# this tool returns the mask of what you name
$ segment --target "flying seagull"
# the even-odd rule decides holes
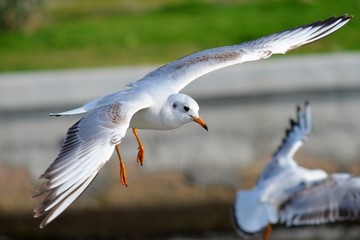
[[[127,185],[125,166],[120,156],[119,145],[128,128],[132,128],[139,145],[137,160],[142,165],[144,160],[144,148],[139,138],[137,129],[146,129],[165,130],[174,129],[190,122],[196,122],[207,130],[207,125],[199,116],[199,107],[196,101],[189,96],[179,92],[189,83],[202,75],[220,68],[244,62],[268,58],[273,54],[285,54],[287,51],[318,40],[334,32],[344,26],[353,16],[343,15],[339,17],[332,17],[328,19],[277,33],[238,45],[215,48],[197,52],[165,65],[148,74],[143,78],[129,85],[127,89],[91,101],[79,108],[60,113],[50,114],[54,116],[71,115],[85,113],[85,115],[69,129],[58,156],[40,177],[46,181],[37,190],[35,196],[46,195],[44,200],[34,211],[34,218],[46,215],[40,225],[41,228],[53,220],[78,198],[95,177],[101,168],[109,160],[115,148],[120,162],[120,176],[123,184]]]
[[[296,151],[303,145],[311,131],[311,112],[309,104],[306,102],[303,110],[298,105],[297,112],[297,117],[296,121],[290,119],[290,129],[286,131],[286,135],[278,149],[271,160],[265,167],[258,180],[255,187],[250,190],[240,190],[237,194],[234,205],[234,219],[235,227],[240,236],[258,235],[264,230],[264,239],[268,240],[271,232],[271,224],[286,224],[287,227],[293,226],[316,225],[340,221],[360,220],[360,177],[356,177],[346,173],[340,173],[328,174],[324,171],[320,169],[312,170],[299,166],[293,158]]]

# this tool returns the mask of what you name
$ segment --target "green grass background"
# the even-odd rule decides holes
[[[291,54],[316,53],[360,50],[360,0],[242,0],[238,1],[232,0],[222,1],[200,0],[196,1],[174,0],[169,1],[161,0],[85,0],[52,0],[46,4],[43,10],[44,16],[44,21],[38,29],[32,32],[0,32],[0,72],[8,71],[73,68],[114,66],[140,64],[158,64],[174,60],[198,50],[226,45],[231,45],[256,38],[264,35],[320,20],[335,15],[340,15],[346,13],[354,15],[354,19],[345,27],[330,37],[292,52]]]

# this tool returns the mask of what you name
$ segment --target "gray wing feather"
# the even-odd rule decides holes
[[[109,159],[113,152],[115,144],[119,143],[125,134],[128,127],[131,116],[121,112],[118,104],[114,104],[109,106],[97,109],[85,116],[68,130],[67,135],[60,152],[58,156],[41,177],[46,180],[37,190],[35,196],[46,195],[42,203],[34,211],[34,217],[46,216],[39,226],[43,227],[54,219],[66,209],[70,204],[74,202],[93,180],[101,168]]]
[[[347,23],[353,16],[343,15],[339,17],[332,17],[325,20],[302,26],[266,36],[261,38],[238,45],[215,48],[198,52],[187,56],[163,66],[145,76],[144,78],[133,84],[133,86],[144,84],[148,81],[162,85],[168,84],[175,89],[179,91],[192,81],[197,78],[209,72],[228,66],[249,61],[254,61],[267,58],[274,54],[285,54],[287,51],[315,41],[328,35],[339,29]]]
[[[311,114],[311,109],[309,104],[306,100],[303,110],[300,106],[297,106],[296,113],[296,120],[290,119],[290,129],[287,128],[285,136],[280,145],[273,155],[273,158],[279,158],[281,157],[292,158],[296,152],[303,144],[307,139],[311,132],[311,124],[312,119]]]
[[[311,109],[309,103],[305,101],[304,108],[298,106],[296,112],[296,120],[290,119],[290,128],[286,130],[286,134],[277,150],[275,152],[271,160],[265,167],[259,179],[260,182],[263,181],[276,174],[276,172],[281,171],[281,166],[287,166],[288,161],[293,161],[292,159],[295,153],[304,143],[311,132]]]
[[[313,225],[322,224],[330,222],[350,220],[360,220],[360,178],[352,176],[348,174],[332,174],[330,177],[315,184],[309,187],[304,186],[304,188],[290,196],[280,207],[279,213],[280,217],[280,222],[284,223],[288,226],[297,225]]]

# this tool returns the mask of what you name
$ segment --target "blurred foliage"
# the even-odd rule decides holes
[[[203,4],[240,4],[248,2],[252,2],[252,3],[264,1],[265,0],[104,0],[102,1],[88,0],[85,5],[83,0],[52,0],[52,4],[48,8],[58,17],[63,17],[65,18],[73,16],[95,15],[124,14],[129,14],[140,13],[148,11],[152,11],[158,9],[176,8],[186,6],[196,5]]]
[[[40,25],[43,20],[43,16],[42,11],[43,0],[0,0],[0,31],[9,30],[34,31]]]
[[[113,66],[136,64],[158,64],[174,60],[192,52],[213,47],[236,44],[268,34],[345,13],[353,14],[355,18],[342,29],[331,36],[318,42],[296,50],[289,54],[295,54],[307,52],[315,53],[335,51],[351,51],[360,49],[360,22],[356,20],[360,13],[360,0],[348,0],[340,2],[336,0],[227,0],[223,1],[217,0],[101,0],[49,0],[44,7],[44,11],[47,18],[44,25],[35,31],[28,33],[9,31],[0,34],[0,71],[6,71],[36,69],[50,69],[88,67]]]

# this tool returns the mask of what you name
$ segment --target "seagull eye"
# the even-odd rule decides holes
[[[175,109],[177,106],[177,104],[175,103],[173,103],[172,107]]]
[[[185,112],[187,112],[191,109],[187,106],[183,106],[185,107],[183,108]]]

